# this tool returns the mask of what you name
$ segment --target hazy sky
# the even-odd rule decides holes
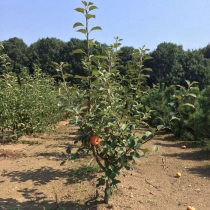
[[[100,9],[92,11],[96,15],[96,19],[91,19],[90,25],[95,26],[100,25],[104,31],[93,31],[90,36],[101,43],[112,44],[114,40],[113,37],[118,36],[123,39],[122,45],[126,46],[141,47],[145,44],[148,49],[154,50],[161,42],[171,42],[179,45],[183,45],[184,49],[197,49],[205,46],[210,43],[210,0],[120,0],[93,0],[94,4]],[[84,18],[81,13],[77,13],[74,8],[83,6],[80,0],[1,0],[0,9],[0,40],[6,40],[13,37],[22,38],[26,44],[30,45],[31,43],[36,42],[39,38],[54,37],[58,38],[64,41],[68,41],[72,38],[84,39],[85,37],[81,34],[76,32],[72,27],[74,23],[79,21],[84,23]]]

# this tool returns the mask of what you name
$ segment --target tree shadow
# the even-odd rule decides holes
[[[40,169],[34,170],[29,170],[25,172],[19,171],[12,171],[14,172],[5,173],[3,176],[9,177],[11,182],[16,182],[20,183],[21,182],[25,182],[30,180],[34,182],[34,185],[43,185],[53,180],[57,180],[62,177],[67,177],[67,173],[64,171],[60,170],[56,170],[50,167],[41,167]]]
[[[21,210],[29,210],[27,209],[34,210],[40,209],[53,210],[63,210],[72,209],[82,210],[89,209],[95,210],[99,204],[103,203],[103,201],[99,200],[94,197],[92,199],[88,200],[83,204],[80,202],[64,201],[60,201],[56,200],[56,192],[55,197],[49,200],[45,194],[34,187],[33,189],[25,188],[16,191],[22,194],[22,196],[28,201],[23,202],[19,202],[19,201],[12,198],[5,198],[7,199],[0,198],[0,209],[10,210],[14,209],[17,210],[19,206]],[[30,180],[33,181],[34,185],[36,186],[47,184],[53,180],[57,180],[60,178],[66,178],[65,185],[69,185],[77,182],[88,181],[92,180],[97,176],[96,172],[96,168],[90,167],[80,166],[79,168],[66,171],[58,170],[48,167],[42,167],[34,171],[29,170],[25,172],[17,171],[6,173],[3,176],[9,177],[11,182],[26,182]]]
[[[161,142],[157,142],[154,144],[158,146],[169,147],[175,147],[173,148],[177,147],[182,148],[180,147],[184,144],[180,142],[176,142],[176,144],[167,142],[168,143],[161,143],[163,142],[159,143]]]
[[[97,177],[96,171],[97,172],[99,172],[99,168],[90,166],[83,165],[75,169],[70,169],[66,171],[62,170],[56,170],[50,167],[41,167],[40,169],[34,170],[29,170],[25,172],[19,171],[15,171],[7,173],[4,173],[2,176],[10,178],[10,182],[17,182],[19,183],[24,182],[31,181],[36,185],[43,185],[48,183],[54,180],[58,180],[61,178],[66,178],[66,185],[72,184],[79,181],[89,181]]]
[[[22,202],[19,202],[18,200],[11,198],[4,199],[0,198],[0,210],[40,210],[44,209],[49,210],[88,210],[86,209],[92,210],[96,210],[98,209],[98,205],[103,203],[103,201],[99,201],[95,200],[94,199],[90,202],[86,201],[84,204],[82,204],[75,202],[69,201],[65,202],[61,201],[62,202],[57,202],[50,200],[44,200],[41,202],[38,200],[34,200]],[[87,202],[88,202],[89,205],[87,207]]]
[[[186,170],[193,174],[199,175],[210,179],[210,164],[208,165],[202,166],[190,168]]]
[[[81,166],[76,169],[68,169],[67,173],[68,175],[68,177],[65,184],[67,185],[72,184],[76,182],[86,181],[90,181],[96,178],[97,176],[96,172],[100,173],[100,169],[97,167],[90,166],[84,165]]]
[[[179,159],[186,160],[192,160],[197,161],[210,160],[210,153],[209,151],[199,150],[200,151],[184,152],[169,154],[164,154],[164,156],[169,157],[175,157]]]
[[[183,160],[191,160],[199,162],[199,161],[210,160],[210,153],[209,151],[205,151],[201,150],[200,151],[184,152],[169,154],[165,154],[162,156],[168,157],[172,157],[177,158]],[[204,166],[203,165],[199,166],[185,169],[190,173],[199,175],[203,177],[209,177],[210,179],[210,165],[206,165]]]

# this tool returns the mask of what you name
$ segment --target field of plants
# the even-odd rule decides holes
[[[206,209],[210,207],[205,197],[209,188],[209,160],[210,138],[209,130],[210,122],[210,88],[208,76],[204,79],[198,77],[199,83],[189,72],[193,69],[191,65],[179,78],[171,77],[174,84],[170,84],[167,79],[172,75],[178,75],[175,70],[179,69],[176,62],[171,66],[171,70],[164,79],[157,69],[155,78],[153,67],[156,62],[145,46],[138,49],[127,49],[127,60],[122,59],[125,52],[120,48],[122,39],[115,37],[113,44],[97,49],[97,43],[90,37],[95,30],[102,30],[100,26],[89,27],[89,22],[96,16],[92,13],[97,7],[91,2],[82,1],[82,6],[74,10],[84,16],[84,23],[77,22],[72,26],[84,35],[83,47],[74,49],[70,53],[70,57],[80,59],[80,65],[73,59],[71,65],[64,61],[45,59],[48,70],[40,58],[34,63],[29,61],[31,59],[36,61],[37,55],[29,53],[30,58],[14,59],[14,53],[4,52],[9,47],[8,42],[1,42],[0,66],[0,155],[3,165],[0,182],[5,188],[9,181],[16,183],[11,185],[0,200],[0,209],[14,209],[16,204],[18,209],[106,209],[140,209],[159,209],[185,209],[189,206],[198,206],[198,209]],[[200,76],[209,68],[209,58],[202,57],[202,62],[206,67],[202,66]],[[185,52],[185,60],[179,60],[185,65],[187,60],[189,52]],[[29,64],[25,66],[21,62],[28,59]],[[65,127],[59,122],[65,120]],[[33,53],[38,46],[33,45]],[[200,50],[199,55],[207,53]],[[71,69],[75,64],[77,71]],[[161,201],[158,193],[165,199]],[[126,201],[119,201],[121,196]],[[170,202],[169,195],[174,197]],[[192,59],[198,58],[196,53]],[[64,179],[68,182],[63,186]]]

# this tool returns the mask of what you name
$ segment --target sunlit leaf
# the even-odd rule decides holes
[[[75,10],[78,12],[80,12],[84,14],[85,9],[83,8],[76,8]]]
[[[105,189],[106,193],[108,196],[112,196],[112,193],[113,191],[111,187],[109,187]]]
[[[88,5],[88,6],[93,5],[93,2],[89,2]]]
[[[90,6],[89,9],[89,11],[96,9],[98,9],[98,7],[96,6]]]
[[[74,54],[81,53],[82,54],[86,54],[83,50],[79,49],[77,49],[73,51]]]
[[[195,110],[195,106],[189,103],[186,103],[182,105],[187,106],[194,108]]]
[[[180,118],[178,118],[174,116],[173,115],[170,121],[175,120],[176,120],[180,121]]]
[[[88,19],[97,17],[95,15],[91,14],[87,14],[84,16]]]
[[[97,30],[101,30],[103,29],[99,26],[96,26],[90,29],[92,30],[89,31]]]
[[[152,71],[152,69],[150,68],[145,68],[142,70],[147,71]]]
[[[155,144],[153,147],[153,151],[156,152],[158,151],[158,148]]]
[[[195,94],[191,93],[190,93],[185,96],[191,96],[195,98],[197,97]]]
[[[157,128],[158,131],[162,129],[163,127],[164,129],[164,125],[158,125]]]
[[[74,28],[80,26],[84,26],[82,23],[78,22],[74,24],[73,27]]]
[[[85,5],[83,6],[87,6],[87,2],[86,1],[82,1],[82,3]]]
[[[77,30],[77,32],[82,32],[80,33],[86,34],[87,33],[86,29],[81,29]]]

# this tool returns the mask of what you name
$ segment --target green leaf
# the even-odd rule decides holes
[[[118,185],[116,184],[121,183],[121,181],[119,180],[113,179],[112,182],[113,185]]]
[[[78,13],[79,12],[84,14],[85,9],[83,8],[77,8],[75,9]]]
[[[87,2],[86,1],[82,1],[82,3],[85,5],[83,6],[87,6]]]
[[[199,92],[199,88],[197,87],[191,87],[190,90],[198,90]]]
[[[74,54],[81,53],[82,54],[86,54],[83,50],[79,49],[77,49],[73,51]]]
[[[88,78],[84,76],[76,75],[75,74],[75,78],[81,79],[84,80],[88,80]]]
[[[109,168],[106,172],[106,176],[110,178],[110,179],[114,179],[116,177],[116,173],[115,173],[110,169]]]
[[[95,186],[98,187],[105,184],[105,179],[104,178],[100,178],[96,181],[98,181],[98,184]]]
[[[91,14],[87,14],[84,16],[88,19],[97,17],[95,15]]]
[[[174,96],[179,100],[183,99],[182,98],[182,96],[178,95],[179,96]]]
[[[86,34],[87,33],[86,29],[81,29],[77,30],[77,32],[82,32],[80,33]]]
[[[95,76],[99,74],[100,73],[96,70],[93,70],[92,72],[92,76]]]
[[[191,85],[200,83],[196,81],[193,81],[191,84]]]
[[[98,55],[93,57],[96,57],[94,58],[103,59],[107,59],[107,57],[106,56]]]
[[[163,127],[164,129],[164,125],[158,125],[157,128],[158,131],[162,129]]]
[[[153,151],[156,152],[158,151],[158,148],[155,144],[153,147]]]
[[[185,96],[191,96],[195,98],[198,97],[194,94],[190,93]]]
[[[171,120],[169,121],[176,120],[180,121],[180,118],[179,118],[172,116]]]
[[[189,88],[191,86],[190,81],[186,80],[185,80]]]
[[[142,70],[147,71],[152,71],[152,69],[150,68],[145,68]]]
[[[98,7],[96,6],[90,6],[89,9],[89,11],[96,9],[98,9]]]
[[[82,23],[78,22],[76,22],[73,26],[73,28],[80,26],[84,26]]]
[[[155,133],[157,129],[152,127],[149,127],[149,130],[154,134]]]
[[[148,137],[152,135],[152,132],[148,131],[144,134]]]
[[[96,26],[90,29],[92,30],[89,31],[97,30],[101,30],[103,29],[99,26]]]
[[[93,2],[89,2],[88,5],[88,6],[93,5]]]
[[[88,40],[88,42],[89,46],[93,46],[96,45],[94,41],[92,40]]]
[[[154,58],[150,56],[147,56],[143,59],[145,60],[149,60]]]
[[[106,193],[108,196],[112,196],[112,189],[113,188],[109,187],[107,188],[106,189]]]
[[[195,106],[189,103],[185,103],[184,105],[183,103],[183,106],[187,106],[191,107],[195,109]]]
[[[127,125],[128,124],[122,124],[121,129],[124,130],[126,129]]]
[[[146,149],[141,149],[141,151],[145,154],[150,151],[148,150],[150,149],[144,148]]]

